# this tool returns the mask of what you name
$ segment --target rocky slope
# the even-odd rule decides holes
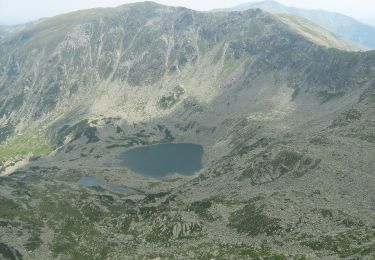
[[[259,10],[240,12],[202,13],[182,8],[167,7],[148,2],[107,9],[96,9],[77,12],[49,19],[0,40],[0,127],[2,175],[13,174],[0,179],[0,227],[1,233],[0,252],[4,257],[34,259],[172,258],[279,259],[375,257],[375,209],[374,150],[375,52],[348,52],[349,45],[332,38],[320,28],[290,17],[272,15]],[[174,175],[162,180],[143,177],[121,167],[119,156],[125,149],[162,142],[192,142],[204,146],[204,168],[192,178]],[[126,194],[115,193],[99,188],[89,188],[78,185],[80,178],[87,175],[93,176],[104,183],[128,187],[137,192]]]

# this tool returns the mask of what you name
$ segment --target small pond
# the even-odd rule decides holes
[[[176,173],[188,176],[192,175],[200,170],[202,166],[203,147],[200,145],[188,143],[181,143],[177,144],[161,144],[139,147],[126,151],[122,156],[123,162],[123,166],[128,168],[135,172],[147,177],[162,178],[172,173]]]
[[[88,176],[84,176],[86,177],[81,178],[79,182],[80,185],[90,187],[96,187],[107,190],[112,192],[119,193],[138,193],[134,190],[129,188],[118,186],[117,186],[106,184],[99,183],[94,177]]]

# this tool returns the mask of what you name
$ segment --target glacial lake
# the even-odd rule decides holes
[[[176,173],[187,176],[192,175],[200,170],[202,166],[203,147],[200,145],[188,143],[170,144],[161,144],[139,147],[126,151],[122,156],[123,162],[123,166],[128,168],[135,172],[148,177],[158,178],[159,179],[165,177],[169,174]]]
[[[116,193],[133,193],[131,194],[138,193],[134,190],[129,188],[118,186],[100,183],[93,177],[89,176],[84,176],[86,177],[81,178],[79,182],[80,185],[88,187],[95,187],[110,191]]]

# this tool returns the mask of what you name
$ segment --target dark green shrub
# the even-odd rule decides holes
[[[274,218],[269,217],[268,215],[264,214],[262,209],[250,204],[245,206],[240,210],[236,211],[232,213],[229,219],[229,226],[236,229],[239,232],[246,233],[252,236],[255,236],[261,234],[273,235],[279,233],[282,229],[280,225],[279,226],[280,219]]]

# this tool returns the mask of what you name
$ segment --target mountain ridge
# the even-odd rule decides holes
[[[289,7],[281,4],[276,1],[269,0],[271,1],[262,1],[253,3],[243,4],[232,8],[232,10],[245,10],[251,8],[259,8],[276,13],[288,13],[301,16],[313,22],[334,33],[340,37],[346,40],[364,47],[371,49],[375,48],[375,31],[374,27],[360,22],[351,17],[342,14],[320,10],[308,9],[301,9],[293,7]]]
[[[56,17],[0,40],[0,234],[0,255],[37,259],[50,258],[116,259],[121,258],[153,259],[157,258],[206,259],[216,258],[235,259],[280,259],[373,257],[375,241],[374,202],[374,158],[375,51],[353,52],[321,46],[308,39],[309,33],[317,41],[328,41],[317,31],[309,31],[293,18],[273,15],[257,9],[243,12],[206,13],[145,3],[104,10],[92,10]],[[164,179],[143,176],[123,166],[123,153],[131,149],[162,143],[193,143],[203,146],[202,169],[190,177],[172,173]],[[134,191],[130,193],[116,193],[102,188],[111,185]],[[95,178],[101,185],[85,186],[80,181],[86,177]]]
[[[38,36],[38,31],[40,27],[45,31],[48,30],[55,30],[53,26],[48,29],[48,27],[44,28],[45,24],[48,25],[50,21],[46,21],[34,26],[27,30],[18,34],[20,36],[11,36],[14,38],[8,39],[9,38],[3,40],[5,45],[9,44],[13,44],[18,41],[27,41],[20,44],[26,47],[24,48],[33,48],[38,47],[39,42],[43,41],[44,46],[48,46],[54,48],[56,48],[52,46],[58,46],[53,42],[58,42],[62,40],[64,36],[61,32],[60,17],[67,17],[65,16],[59,16],[51,21],[51,22],[55,23],[59,23],[59,30],[60,34],[55,36],[52,33],[53,38],[52,39],[51,34]],[[96,13],[98,9],[94,10],[90,10],[88,14],[88,18],[82,18],[82,15],[79,15],[80,19],[93,19],[89,17],[94,17],[95,19]],[[69,26],[74,26],[68,24],[73,23],[77,13],[74,13],[69,15],[74,20],[67,20],[67,24],[64,30],[68,30]],[[29,36],[36,33],[37,34],[33,36],[38,40],[34,40]],[[104,17],[109,14],[107,11],[103,11],[106,13],[98,15],[104,15]],[[133,5],[140,7],[140,8],[145,5],[137,4],[139,5]],[[39,40],[38,37],[43,37],[42,40]],[[106,9],[109,10],[116,10],[114,9]],[[60,38],[55,39],[59,36]],[[181,9],[184,10],[186,9]],[[186,11],[189,12],[191,11]]]

